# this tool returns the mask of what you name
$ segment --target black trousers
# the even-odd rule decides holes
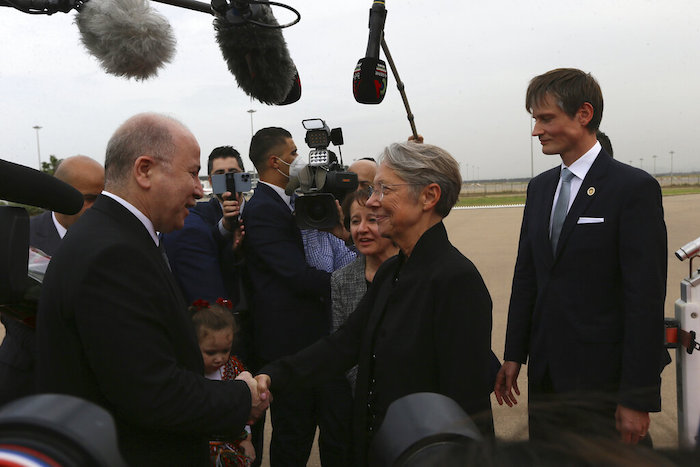
[[[302,389],[273,395],[274,398],[270,408],[273,431],[270,446],[270,467],[295,466],[303,467],[307,465],[317,426],[319,430],[319,447],[321,463],[324,467],[345,466],[351,465],[351,454],[352,395],[350,386],[344,376],[339,376],[324,384],[310,389]]]
[[[557,393],[554,388],[548,371],[541,383],[537,384],[530,383],[529,387],[528,416],[530,441],[555,442],[566,438],[573,441],[577,439],[620,439],[620,435],[616,428],[615,415],[617,405],[616,394],[612,392],[602,392],[596,393],[583,391],[566,393]],[[639,442],[642,446],[652,447],[652,442],[649,434]]]
[[[34,383],[35,343],[35,330],[28,327],[12,318],[4,316],[1,318],[6,334],[0,346],[0,406],[25,396],[35,393]]]

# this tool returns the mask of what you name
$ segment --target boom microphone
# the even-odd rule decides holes
[[[254,5],[254,11],[246,1],[232,0],[232,6],[224,1],[211,3],[217,14],[214,23],[217,42],[229,69],[236,79],[239,87],[249,96],[267,104],[285,105],[297,101],[301,95],[301,86],[296,68],[290,57],[285,41],[280,30],[274,27],[279,25],[268,5]],[[247,7],[252,12],[250,17],[242,17],[239,7]],[[266,27],[250,22],[251,19],[258,23],[271,26]]]
[[[91,55],[97,58],[105,72],[118,76],[143,80],[157,75],[158,69],[171,61],[175,53],[176,42],[170,25],[166,18],[152,8],[147,0],[89,0],[81,8],[75,20],[81,34],[82,42]]]
[[[83,206],[83,197],[81,193],[71,186],[49,175],[31,168],[0,159],[0,199],[26,205],[35,206],[69,215],[77,214]]]
[[[379,50],[384,28],[387,13],[384,0],[375,0],[370,10],[369,25],[370,29],[366,56],[358,61],[353,76],[353,94],[356,102],[366,104],[377,104],[381,103],[385,95],[388,82],[388,76],[385,62],[379,59]]]

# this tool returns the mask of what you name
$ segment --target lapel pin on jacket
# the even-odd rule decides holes
[[[593,187],[589,187],[587,190],[587,195],[590,196],[594,195],[595,191],[595,188]]]

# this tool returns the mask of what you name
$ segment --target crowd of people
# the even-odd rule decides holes
[[[358,160],[348,168],[358,176],[358,187],[337,204],[342,224],[326,231],[298,228],[293,214],[297,194],[284,193],[298,149],[289,131],[275,127],[261,129],[252,137],[248,154],[260,178],[251,198],[227,191],[201,203],[200,148],[194,135],[179,121],[151,112],[131,117],[117,129],[107,145],[104,169],[84,156],[64,160],[55,173],[84,193],[85,209],[69,222],[49,212],[32,222],[32,244],[52,256],[43,285],[36,325],[3,321],[8,333],[0,349],[1,403],[35,391],[76,395],[105,407],[115,418],[121,452],[130,465],[260,465],[267,408],[271,419],[270,466],[305,466],[318,428],[321,463],[325,466],[370,465],[372,442],[392,402],[410,394],[428,392],[449,396],[470,416],[489,447],[494,439],[491,392],[499,404],[517,405],[519,371],[524,363],[528,368],[530,441],[568,442],[568,436],[650,446],[648,413],[660,410],[660,373],[669,360],[663,344],[667,244],[660,188],[653,176],[614,160],[596,139],[603,112],[602,90],[590,74],[574,69],[556,69],[531,79],[525,101],[544,154],[561,156],[560,164],[529,182],[509,308],[503,365],[492,351],[492,300],[477,267],[451,244],[443,221],[458,200],[463,181],[457,161],[446,150],[418,139],[388,145],[378,157]],[[240,153],[230,145],[213,149],[207,160],[207,175],[245,171]],[[52,231],[51,247],[39,242]]]

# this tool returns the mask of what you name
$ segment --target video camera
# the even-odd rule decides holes
[[[302,229],[316,229],[320,230],[332,228],[339,223],[338,211],[335,203],[336,199],[341,202],[346,194],[356,189],[358,184],[357,174],[346,171],[346,167],[342,165],[342,155],[340,162],[334,152],[328,149],[329,143],[338,146],[343,144],[342,128],[336,128],[331,130],[322,119],[303,119],[302,124],[307,131],[305,141],[311,150],[307,161],[298,156],[290,169],[290,181],[285,191],[290,196],[296,193],[299,197],[295,202],[295,216],[298,227]]]

